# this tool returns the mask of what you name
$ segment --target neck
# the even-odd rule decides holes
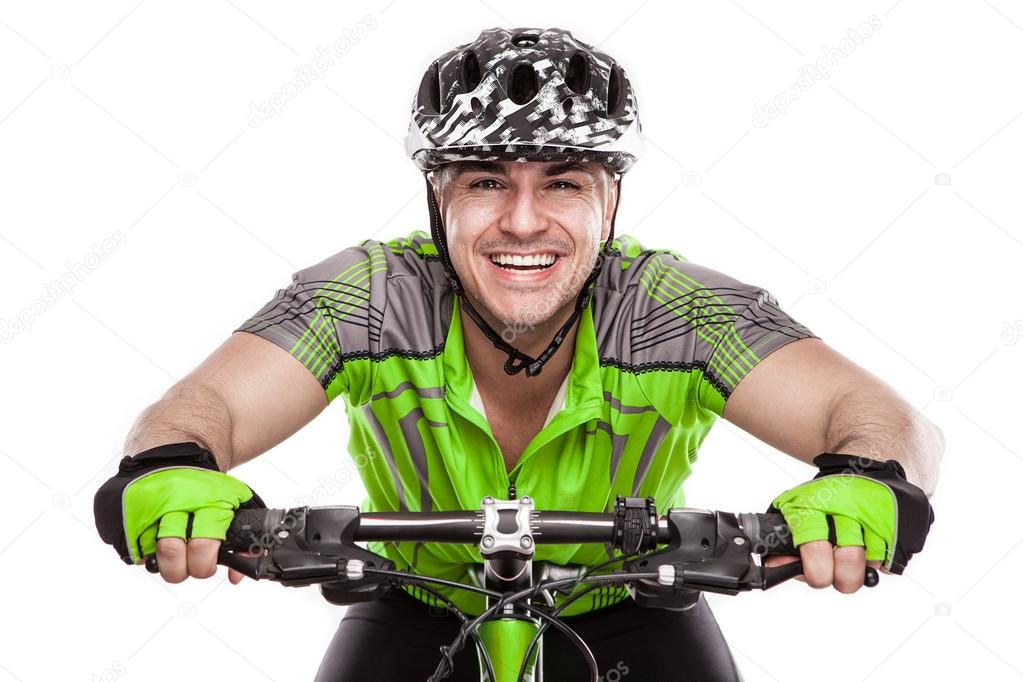
[[[578,323],[572,326],[559,349],[544,365],[540,375],[529,377],[524,370],[512,376],[503,371],[508,355],[496,348],[471,319],[463,315],[462,323],[466,355],[477,385],[505,392],[511,400],[556,392],[570,370],[574,354]],[[545,349],[558,329],[567,322],[574,308],[574,300],[572,305],[559,311],[549,322],[518,335],[510,344],[534,358]],[[492,326],[499,328],[486,312],[480,312]]]

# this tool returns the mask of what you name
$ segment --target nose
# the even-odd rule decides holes
[[[499,222],[499,227],[502,232],[519,240],[525,241],[539,236],[548,230],[549,226],[548,218],[541,200],[531,191],[520,188],[512,193],[508,200],[507,206]]]

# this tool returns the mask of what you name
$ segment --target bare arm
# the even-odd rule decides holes
[[[324,409],[327,403],[324,391],[312,374],[287,352],[269,341],[252,334],[239,332],[230,337],[191,373],[172,387],[161,400],[147,408],[138,418],[126,439],[125,450],[127,454],[134,454],[162,444],[189,441],[197,442],[214,454],[223,472],[255,457],[284,440],[310,421]]]
[[[724,407],[725,418],[767,443],[809,464],[821,452],[842,452],[881,460],[896,459],[905,469],[908,480],[932,496],[936,485],[945,442],[939,428],[896,394],[888,385],[815,338],[790,342],[765,358],[738,384]],[[807,542],[799,547],[806,583],[818,588],[832,585],[842,593],[856,592],[864,583],[865,548],[856,546],[832,547],[828,540]],[[793,560],[785,557],[770,557],[765,563],[771,567]]]
[[[945,441],[938,427],[904,400],[888,385],[817,339],[805,339],[787,344],[764,359],[739,383],[726,403],[723,417],[779,450],[808,463],[821,452],[844,452],[883,460],[894,459],[902,464],[909,480],[930,495],[934,492]]]

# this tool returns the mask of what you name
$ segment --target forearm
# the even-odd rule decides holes
[[[902,465],[909,481],[922,489],[930,497],[935,490],[944,448],[944,439],[939,428],[932,422],[886,386],[870,386],[848,391],[837,396],[830,407],[825,434],[826,451],[864,456],[880,460],[894,459]]]
[[[231,413],[226,403],[212,388],[199,384],[178,384],[169,390],[163,398],[143,411],[134,424],[125,441],[125,454],[133,455],[148,449],[162,445],[181,442],[195,442],[214,454],[221,471],[226,471],[232,466],[234,459]]]

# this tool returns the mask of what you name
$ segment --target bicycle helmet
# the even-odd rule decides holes
[[[621,178],[637,160],[642,139],[635,95],[622,67],[603,51],[575,39],[568,30],[531,28],[507,29],[496,28],[483,31],[474,42],[461,45],[435,59],[426,70],[413,101],[411,121],[406,139],[406,151],[426,177],[432,237],[454,292],[462,298],[462,308],[496,347],[509,355],[504,370],[511,375],[525,369],[528,376],[535,376],[556,351],[589,302],[590,290],[612,245],[617,202],[612,216],[611,232],[578,296],[573,314],[538,358],[533,358],[510,345],[482,317],[467,298],[448,253],[444,228],[428,174],[444,164],[457,161],[594,161],[602,163],[617,179],[620,204]]]

